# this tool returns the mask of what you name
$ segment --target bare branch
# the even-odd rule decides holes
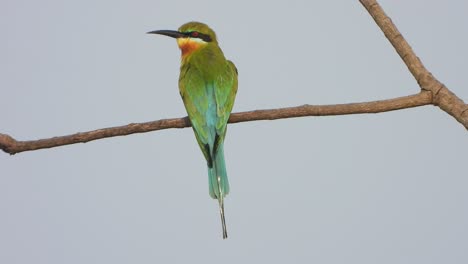
[[[468,106],[432,75],[425,67],[387,15],[375,0],[359,0],[368,11],[403,60],[421,88],[421,92],[414,95],[386,100],[369,102],[333,105],[306,105],[286,108],[250,111],[249,112],[233,113],[229,119],[229,123],[234,123],[261,120],[270,120],[308,116],[342,115],[386,112],[396,110],[432,104],[438,106],[444,111],[448,113],[468,129]],[[187,117],[181,118],[165,119],[151,122],[131,124],[124,126],[107,128],[64,136],[30,141],[18,141],[6,134],[0,134],[0,149],[11,154],[78,143],[84,143],[99,139],[153,131],[172,128],[183,128],[191,126]]]
[[[454,118],[468,129],[468,105],[466,104],[433,76],[424,66],[421,61],[416,55],[410,46],[404,38],[376,0],[360,0],[361,3],[367,10],[393,46],[408,68],[411,73],[414,77],[422,90],[430,91],[433,95],[432,104],[438,106],[443,110],[454,117]]]
[[[419,94],[387,100],[359,103],[332,105],[306,105],[286,108],[251,111],[231,114],[229,123],[235,123],[262,120],[270,120],[299,117],[310,116],[345,115],[353,114],[378,113],[431,104],[431,96],[430,92],[421,92]],[[188,117],[180,118],[164,119],[151,122],[141,123],[135,123],[124,126],[114,127],[101,129],[69,135],[44,139],[28,141],[18,141],[5,134],[0,134],[0,149],[10,154],[15,154],[21,152],[49,148],[78,143],[85,143],[91,141],[110,137],[121,136],[137,133],[141,133],[172,128],[183,128],[191,126]]]

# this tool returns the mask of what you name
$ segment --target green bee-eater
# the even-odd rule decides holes
[[[232,62],[226,59],[218,44],[215,32],[205,24],[197,22],[190,22],[181,26],[178,31],[168,30],[155,30],[147,33],[165,35],[175,38],[182,54],[179,81],[179,90],[198,142],[207,162],[209,179],[209,192],[211,197],[218,200],[222,224],[223,238],[227,238],[224,210],[224,198],[229,192],[229,185],[226,170],[223,146],[227,128],[227,124],[235,99],[238,84],[236,67]]]

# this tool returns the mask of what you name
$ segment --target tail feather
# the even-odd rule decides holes
[[[214,159],[212,168],[208,168],[209,178],[209,191],[210,195],[213,199],[217,199],[221,197],[225,197],[229,192],[229,184],[227,176],[226,167],[224,157],[224,152],[223,145],[220,145]]]
[[[229,192],[229,186],[226,169],[224,157],[224,153],[223,144],[221,143],[218,148],[217,152],[215,155],[212,168],[208,168],[209,180],[209,191],[210,195],[213,199],[217,199],[219,204],[221,218],[223,230],[223,239],[227,238],[227,233],[225,221],[224,206],[224,198]]]

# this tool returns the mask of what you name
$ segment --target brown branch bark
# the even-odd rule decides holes
[[[309,116],[343,115],[385,112],[431,104],[432,95],[428,92],[421,92],[421,93],[409,96],[386,100],[369,102],[333,105],[305,105],[301,106],[284,108],[263,110],[258,110],[231,114],[228,123],[235,123],[262,120],[270,120]],[[172,128],[184,128],[190,126],[190,120],[186,117],[181,118],[164,119],[151,122],[141,123],[136,123],[123,126],[100,129],[92,131],[45,139],[28,141],[18,141],[5,134],[0,134],[0,148],[10,154],[15,154],[21,152],[61,146],[78,143],[83,143],[104,138],[127,135],[137,133],[141,133]]]
[[[453,116],[454,118],[468,129],[468,105],[466,104],[443,84],[434,77],[424,66],[421,61],[416,55],[409,44],[404,38],[376,0],[360,0],[361,4],[366,8],[386,37],[388,39],[404,62],[422,90],[430,91],[433,97],[432,100],[432,104],[438,106],[444,111]]]
[[[421,88],[421,92],[417,94],[403,97],[379,101],[333,105],[306,105],[294,107],[253,111],[237,113],[232,113],[228,123],[234,123],[261,120],[270,120],[308,116],[345,115],[351,114],[378,113],[432,104],[438,106],[453,117],[468,129],[468,106],[432,75],[425,67],[387,15],[375,0],[359,0],[369,12],[409,69]],[[104,138],[140,133],[172,128],[183,128],[191,126],[187,117],[182,118],[164,119],[152,122],[131,124],[124,126],[106,128],[64,136],[28,141],[18,141],[6,134],[0,134],[0,149],[10,154],[78,143],[83,143]]]

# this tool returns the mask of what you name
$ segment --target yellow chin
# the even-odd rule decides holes
[[[184,56],[188,55],[197,50],[201,47],[207,44],[206,42],[200,39],[196,38],[178,38],[177,41],[178,45],[182,52],[183,57]]]
[[[177,42],[180,48],[181,47],[188,45],[195,46],[199,46],[205,44],[206,44],[206,42],[198,38],[177,38]]]

